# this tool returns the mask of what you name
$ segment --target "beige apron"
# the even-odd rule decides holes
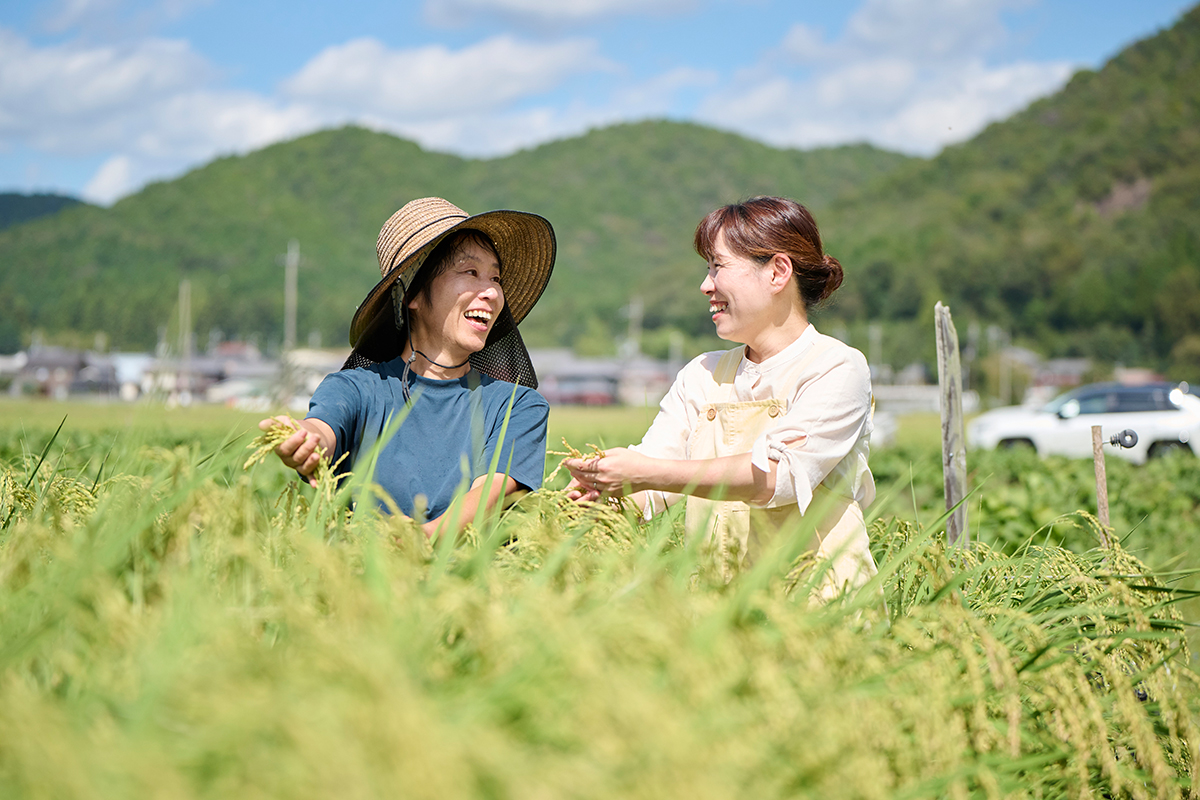
[[[797,505],[774,508],[755,508],[738,501],[716,501],[688,495],[685,522],[689,537],[703,537],[702,545],[713,554],[719,575],[727,582],[740,570],[750,566],[771,539],[782,532],[794,531],[805,525]],[[877,572],[869,547],[862,510],[853,498],[822,484],[815,488],[808,513],[822,513],[822,519],[816,523],[807,557],[801,560],[811,569],[820,565],[824,575],[813,593],[813,600],[824,602],[869,580]],[[734,377],[745,349],[741,347],[725,352],[712,375],[714,384],[705,395],[712,401],[701,408],[698,422],[688,441],[688,458],[706,459],[747,453],[770,424],[787,410],[787,399],[779,398],[742,402],[734,401]],[[790,376],[778,385],[794,386],[804,368],[836,341],[820,340],[789,368]]]

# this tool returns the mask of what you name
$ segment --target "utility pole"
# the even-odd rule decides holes
[[[285,356],[295,347],[296,339],[296,323],[298,270],[300,259],[299,244],[297,239],[291,239],[288,244],[288,250],[285,259],[284,324],[284,334],[283,349]]]
[[[631,359],[640,354],[640,342],[642,333],[644,314],[644,304],[641,296],[634,295],[625,310],[628,315],[628,325],[626,339],[619,348],[621,356],[626,359]]]
[[[868,324],[868,342],[869,364],[878,370],[883,365],[882,347],[883,335],[882,324],[878,322],[873,322]]]
[[[290,403],[294,390],[295,375],[292,355],[296,342],[296,328],[298,269],[300,261],[300,253],[298,239],[289,239],[287,252],[283,260],[285,271],[284,302],[284,330],[277,400],[286,405]]]
[[[180,280],[179,289],[179,341],[180,363],[176,389],[180,404],[185,405],[190,404],[192,335],[191,328],[191,293],[190,280],[185,278]]]

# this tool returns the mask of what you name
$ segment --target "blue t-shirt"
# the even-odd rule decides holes
[[[537,391],[472,371],[458,380],[433,380],[409,372],[410,393],[414,401],[398,431],[381,450],[373,480],[386,491],[405,515],[413,515],[416,496],[424,494],[427,518],[437,518],[447,510],[461,485],[487,473],[497,446],[501,447],[496,472],[506,474],[528,489],[538,489],[544,476],[548,403]],[[330,374],[321,382],[310,402],[308,417],[322,420],[332,428],[338,441],[333,461],[350,452],[341,469],[355,470],[354,462],[366,454],[383,433],[391,418],[405,409],[401,380],[404,364],[400,358],[367,367]],[[502,444],[499,437],[511,402],[512,409]]]

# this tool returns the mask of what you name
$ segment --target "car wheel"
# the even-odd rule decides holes
[[[1036,448],[1032,440],[1025,438],[1002,439],[997,445],[999,449],[1013,450],[1020,449],[1028,449],[1036,452]]]
[[[1190,456],[1194,454],[1190,447],[1185,443],[1177,441],[1160,441],[1152,444],[1148,451],[1148,458],[1157,458],[1166,456],[1185,455]]]

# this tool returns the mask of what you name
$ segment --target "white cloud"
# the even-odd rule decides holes
[[[816,100],[826,109],[848,104],[867,106],[877,109],[893,107],[917,87],[919,78],[917,70],[911,62],[898,58],[880,58],[872,61],[851,63],[834,70],[824,72],[812,84]]]
[[[111,16],[118,8],[122,0],[61,0],[51,6],[45,19],[44,26],[48,31],[59,33],[88,23],[93,20]]]
[[[626,118],[653,115],[664,115],[671,106],[676,95],[681,91],[689,89],[709,89],[719,84],[719,75],[715,71],[686,68],[676,68],[637,83],[621,87],[615,92],[611,105],[622,110]]]
[[[51,0],[40,15],[42,28],[50,33],[59,34],[69,31],[80,31],[92,35],[99,35],[110,41],[129,41],[144,37],[161,26],[178,20],[194,9],[211,4],[212,0]]]
[[[599,56],[595,42],[588,40],[568,40],[545,44],[523,42],[508,36],[498,36],[457,51],[438,45],[405,50],[391,50],[372,38],[359,39],[323,50],[282,86],[285,94],[295,100],[338,111],[377,115],[398,123],[465,115],[507,107],[518,100],[552,89],[572,75],[613,68]]]
[[[496,155],[621,119],[621,114],[571,105],[564,109],[536,103],[539,97],[579,74],[616,71],[591,40],[576,39],[536,44],[501,35],[458,50],[437,46],[392,51],[373,39],[359,39],[322,51],[283,84],[279,97],[209,87],[217,71],[183,42],[153,39],[122,47],[75,44],[38,48],[10,32],[0,30],[0,151],[22,145],[53,155],[109,156],[83,189],[90,200],[109,203],[148,180],[170,176],[218,155],[243,152],[325,127],[352,122],[410,137],[432,149],[476,155]],[[672,89],[700,79],[682,70],[649,83],[633,104],[658,109]]]
[[[988,62],[1006,43],[1001,11],[1027,0],[865,0],[836,38],[803,24],[781,33],[777,45],[730,77],[692,67],[665,68],[647,78],[607,59],[593,37],[522,39],[502,34],[459,48],[434,45],[394,50],[375,38],[354,39],[318,52],[272,94],[222,89],[218,70],[182,40],[123,38],[124,44],[88,44],[82,39],[41,47],[0,28],[0,152],[30,149],[44,156],[79,156],[104,162],[85,187],[89,198],[107,203],[149,180],[172,176],[221,154],[240,153],[327,126],[354,123],[412,138],[429,149],[491,157],[629,119],[686,115],[681,100],[703,94],[691,118],[783,146],[815,146],[858,141],[928,155],[1062,85],[1072,70],[1070,63]],[[428,0],[426,10],[467,15],[517,15],[559,22],[677,10],[698,0]],[[59,23],[79,25],[106,10],[168,14],[209,0],[62,0]]]
[[[622,117],[591,109],[565,109],[543,106],[535,108],[490,114],[451,116],[413,122],[396,123],[391,121],[363,119],[360,124],[408,138],[429,149],[480,157],[497,156],[540,144],[550,140],[582,134],[591,127],[615,123]],[[486,138],[479,135],[480,130],[487,130]]]
[[[996,47],[1004,41],[1006,31],[998,15],[1001,10],[1027,5],[1026,0],[866,0],[860,9],[851,16],[842,45],[851,53],[861,56],[884,51],[893,55],[904,55],[918,61],[937,61],[947,59],[968,58]]]
[[[133,162],[127,155],[117,155],[106,160],[84,188],[83,197],[93,203],[108,204],[133,190],[136,186],[133,175]]]
[[[695,8],[696,0],[426,0],[424,8],[426,19],[433,24],[448,27],[456,27],[477,17],[493,17],[520,24],[530,24],[537,27],[550,26],[575,25],[623,15],[667,14]]]
[[[938,91],[929,91],[915,97],[886,121],[880,133],[881,142],[891,141],[899,149],[930,142],[947,144],[966,140],[992,122],[1006,117],[1019,110],[1034,98],[1045,95],[1061,87],[1073,70],[1066,64],[1045,64],[1019,63],[999,68],[987,68],[980,64],[971,65],[957,80]]]
[[[915,154],[931,155],[947,144],[965,140],[990,123],[1063,86],[1075,67],[1062,61],[987,64],[986,55],[1001,48],[1007,35],[999,12],[1026,4],[1028,0],[867,0],[849,20],[842,36],[832,41],[813,28],[798,24],[784,34],[778,47],[701,102],[696,114],[701,120],[782,146],[808,147],[862,141]]]
[[[21,139],[40,149],[58,153],[78,153],[121,144],[128,132],[113,120],[194,88],[210,77],[212,69],[182,41],[148,40],[130,47],[66,45],[36,48],[11,32],[0,30],[0,143]]]
[[[133,139],[137,152],[150,158],[165,159],[180,157],[191,159],[207,158],[217,153],[244,152],[330,124],[335,118],[305,106],[281,104],[248,92],[199,91],[176,96],[163,103],[147,115]]]
[[[38,47],[8,31],[0,29],[0,150],[24,146],[52,156],[84,156],[111,154],[84,188],[87,197],[106,203],[149,179],[179,172],[186,166],[222,153],[242,152],[322,126],[330,117],[302,104],[285,104],[248,92],[209,90],[206,86],[218,72],[182,41],[151,39],[127,45],[91,46],[79,43]]]
[[[837,50],[825,42],[824,35],[822,31],[802,23],[797,23],[790,28],[783,38],[780,49],[793,60],[802,63],[818,63],[825,59],[838,56]]]

